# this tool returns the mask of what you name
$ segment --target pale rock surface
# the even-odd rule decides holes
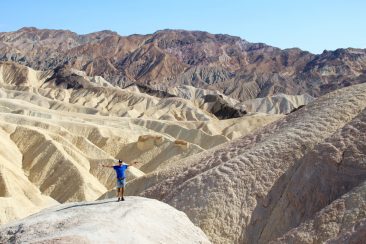
[[[7,243],[98,243],[186,243],[188,244],[195,243],[199,244],[210,243],[204,233],[190,221],[184,213],[176,210],[167,204],[151,199],[136,197],[127,197],[125,202],[117,202],[109,200],[89,202],[70,203],[47,209],[21,220],[10,223],[0,228],[0,243]]]

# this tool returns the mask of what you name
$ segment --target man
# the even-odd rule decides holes
[[[101,165],[104,167],[112,168],[115,170],[117,177],[117,198],[118,198],[117,202],[126,200],[123,198],[124,192],[124,188],[126,184],[126,179],[125,172],[127,169],[129,165],[125,163],[122,162],[122,160],[118,160],[114,162],[118,162],[118,165],[114,165],[110,166],[106,165]],[[136,164],[139,162],[135,162],[132,164]]]

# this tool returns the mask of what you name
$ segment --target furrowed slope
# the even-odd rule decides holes
[[[266,242],[281,236],[307,219],[314,216],[317,212],[361,183],[365,176],[364,172],[351,169],[363,165],[360,159],[365,157],[363,146],[357,142],[360,138],[352,136],[345,139],[357,154],[354,165],[350,169],[339,167],[339,174],[331,174],[338,167],[325,162],[331,162],[336,155],[343,155],[341,149],[334,155],[324,162],[322,160],[314,161],[307,159],[314,153],[323,151],[316,148],[328,145],[329,151],[333,148],[327,141],[334,143],[338,140],[337,135],[343,130],[364,123],[364,111],[366,107],[366,85],[357,85],[351,87],[335,91],[318,99],[304,108],[252,134],[227,143],[202,153],[194,155],[180,162],[178,167],[167,169],[141,177],[130,183],[129,192],[159,199],[185,212],[195,224],[199,225],[212,240],[217,243],[233,242],[238,243]],[[309,175],[297,168],[305,167],[309,162],[322,164],[326,174],[324,179],[317,173],[318,178],[310,180]],[[286,201],[292,201],[295,216],[290,215],[277,219],[284,215],[282,207],[287,206]],[[318,192],[307,200],[302,201],[302,184],[307,190],[303,193]],[[289,193],[284,192],[283,198],[288,200],[281,200],[281,189],[285,189],[289,187]],[[295,172],[303,176],[304,184],[295,176]],[[333,188],[333,182],[325,179],[333,179],[340,187]],[[316,165],[310,165],[311,172],[316,172]],[[365,133],[362,125],[359,129],[362,137]],[[294,182],[288,181],[292,178]]]

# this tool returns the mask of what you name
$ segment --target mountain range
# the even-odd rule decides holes
[[[337,89],[343,87],[364,82],[366,75],[366,50],[350,48],[324,52],[317,55],[295,48],[282,50],[262,43],[251,43],[238,37],[220,34],[212,34],[200,31],[170,30],[163,30],[147,35],[139,35],[121,36],[111,31],[102,31],[84,35],[79,35],[73,32],[65,30],[56,30],[38,29],[32,27],[21,29],[17,31],[0,33],[0,60],[16,62],[38,70],[46,70],[66,67],[84,71],[90,76],[102,76],[111,83],[124,88],[132,83],[138,84],[167,86],[182,85],[191,85],[195,87],[215,90],[240,101],[283,93],[291,95],[308,94],[316,97]]]

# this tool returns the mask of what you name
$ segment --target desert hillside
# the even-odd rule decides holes
[[[128,162],[138,161],[138,164],[130,168],[127,181],[175,164],[180,159],[202,152],[255,130],[284,116],[280,114],[251,113],[235,114],[234,118],[220,120],[212,111],[221,111],[223,116],[226,111],[242,111],[234,108],[235,103],[231,99],[208,101],[202,98],[212,93],[189,87],[182,88],[180,94],[196,94],[188,97],[158,97],[130,88],[122,89],[111,85],[100,77],[89,77],[76,70],[62,70],[39,71],[14,63],[0,63],[0,130],[1,140],[0,183],[0,207],[5,210],[0,213],[0,223],[24,217],[45,207],[61,203],[76,201],[95,200],[115,186],[115,178],[113,170],[102,168],[101,164],[111,164],[115,158],[121,158]],[[68,84],[75,85],[68,88]]]
[[[214,243],[267,243],[275,240],[285,243],[320,243],[331,239],[348,238],[348,235],[360,235],[364,229],[358,226],[364,219],[366,212],[364,183],[366,179],[365,163],[366,153],[366,85],[362,84],[338,90],[322,97],[303,108],[255,132],[201,153],[183,159],[173,167],[141,177],[132,181],[127,189],[129,194],[155,198],[169,204],[186,213],[193,222],[202,228]]]
[[[291,242],[318,243],[328,240],[361,239],[363,230],[360,226],[365,213],[363,191],[363,185],[366,175],[363,171],[365,132],[366,84],[361,84],[338,90],[316,99],[305,94],[300,96],[279,95],[240,102],[221,93],[189,86],[179,86],[167,89],[157,86],[133,85],[125,88],[115,87],[102,78],[87,76],[84,72],[73,69],[39,71],[11,62],[2,62],[0,66],[0,124],[1,146],[0,189],[1,223],[17,223],[23,226],[24,222],[12,222],[48,207],[71,202],[90,201],[114,197],[114,171],[101,168],[101,164],[111,164],[115,158],[121,158],[128,162],[138,161],[137,166],[129,168],[127,194],[143,196],[160,200],[184,212],[195,225],[199,226],[213,243],[265,243],[272,241],[283,243]],[[59,238],[70,238],[67,233],[61,233]],[[18,235],[21,240],[32,235]],[[101,204],[107,208],[110,200]],[[70,211],[77,218],[78,211]]]

